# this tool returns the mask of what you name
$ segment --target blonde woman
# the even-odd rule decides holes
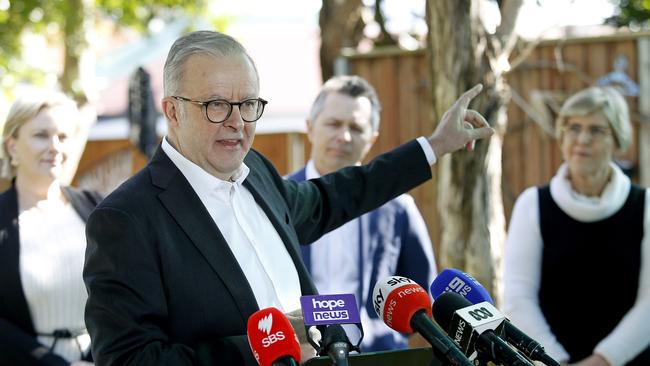
[[[513,210],[506,246],[504,308],[513,322],[546,347],[546,351],[556,359],[574,365],[588,366],[650,365],[650,329],[650,190],[635,185],[612,161],[615,152],[625,150],[632,142],[632,131],[626,102],[616,89],[593,87],[576,93],[564,103],[556,123],[564,162],[547,186],[529,188],[519,197]]]
[[[3,177],[13,180],[11,187],[0,195],[0,310],[0,365],[90,365],[90,339],[86,331],[83,316],[87,296],[82,277],[85,247],[85,220],[100,199],[96,193],[72,189],[61,182],[67,158],[74,148],[74,137],[80,124],[80,114],[74,102],[59,94],[42,92],[18,99],[11,107],[3,131],[1,168]]]

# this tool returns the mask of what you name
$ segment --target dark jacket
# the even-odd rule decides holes
[[[97,365],[172,365],[176,366],[201,364],[238,365],[256,365],[246,337],[247,320],[259,307],[243,272],[215,223],[186,179],[160,147],[149,164],[107,197],[90,216],[87,226],[88,245],[84,278],[90,295],[86,309],[86,323],[93,342],[93,355]],[[302,294],[315,294],[316,290],[300,257],[299,243],[313,241],[349,220],[373,209],[430,178],[431,171],[419,144],[414,141],[374,160],[368,166],[349,168],[315,181],[294,182],[283,179],[263,156],[251,149],[244,162],[251,170],[244,183],[279,234],[298,271]]]
[[[0,366],[12,366],[19,365],[23,366],[38,365],[69,365],[66,361],[56,355],[48,354],[39,359],[32,354],[32,350],[44,346],[37,341],[32,319],[22,286],[19,266],[20,244],[19,237],[17,191],[14,185],[12,187],[0,195],[0,284],[0,348]],[[63,192],[82,219],[86,221],[92,210],[101,199],[97,193],[64,187]]]

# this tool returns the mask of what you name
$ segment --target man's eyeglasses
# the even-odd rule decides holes
[[[593,125],[589,126],[584,126],[580,124],[574,123],[572,124],[568,124],[561,127],[561,131],[569,137],[574,139],[579,137],[583,130],[587,132],[591,139],[596,140],[602,139],[612,133],[610,127]]]
[[[223,99],[219,99],[206,101],[198,101],[179,96],[173,96],[171,97],[180,101],[188,102],[202,106],[205,112],[206,118],[213,123],[221,123],[227,120],[230,116],[234,106],[238,106],[242,120],[245,122],[255,122],[262,116],[265,106],[268,102],[261,98],[256,98],[246,99],[240,102],[231,102]]]

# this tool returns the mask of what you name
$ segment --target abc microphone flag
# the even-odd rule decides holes
[[[286,316],[276,308],[271,307],[257,311],[248,318],[247,327],[247,337],[253,354],[260,366],[270,366],[274,364],[289,365],[295,365],[300,362],[301,356],[300,345],[296,334]]]
[[[487,302],[494,306],[494,303],[487,291],[478,281],[468,274],[459,270],[449,268],[444,270],[435,278],[430,287],[430,292],[434,299],[438,299],[440,295],[449,292],[455,293],[463,297],[471,303],[476,304]],[[503,325],[502,336],[510,343],[532,360],[539,361],[548,366],[559,366],[560,364],[548,355],[541,344],[528,336],[514,325],[507,320]]]

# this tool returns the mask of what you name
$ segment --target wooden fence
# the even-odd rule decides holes
[[[607,37],[546,41],[539,44],[526,60],[507,76],[513,98],[508,111],[509,122],[503,148],[503,192],[505,213],[508,220],[515,199],[527,186],[543,184],[551,178],[561,162],[561,154],[555,138],[551,135],[554,103],[560,103],[567,95],[593,84],[600,78],[613,71],[616,60],[627,60],[627,67],[619,70],[641,86],[641,97],[627,97],[632,113],[635,130],[635,143],[627,153],[618,157],[631,167],[634,180],[646,185],[650,184],[650,126],[648,122],[650,97],[650,60],[649,33],[615,35]],[[379,140],[369,155],[385,151],[420,135],[429,135],[433,130],[434,123],[431,119],[429,73],[425,50],[408,52],[388,50],[359,55],[346,55],[351,73],[362,76],[375,86],[383,106]],[[433,180],[412,192],[429,228],[435,247],[439,241],[439,220],[436,205],[435,175]]]

